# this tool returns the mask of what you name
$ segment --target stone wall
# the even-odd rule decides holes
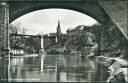
[[[9,5],[5,3],[0,3],[0,51],[2,52],[6,50],[7,51],[9,47],[9,35],[8,31],[9,19]]]

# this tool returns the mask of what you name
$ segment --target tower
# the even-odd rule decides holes
[[[61,38],[61,31],[60,22],[58,20],[57,33],[56,31],[57,42],[59,42]]]

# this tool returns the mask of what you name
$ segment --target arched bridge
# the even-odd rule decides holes
[[[48,47],[49,46],[44,46],[44,40],[47,39],[51,39],[52,41],[52,45],[54,41],[55,44],[56,40],[56,37],[50,36],[46,36],[48,37],[41,35],[32,35],[20,34],[10,34],[9,33],[10,37],[15,36],[19,36],[20,37],[24,36],[31,37],[36,37],[40,38],[40,44],[41,42],[40,46],[41,44],[40,48],[43,49]],[[47,43],[48,43],[48,42],[47,41]],[[50,44],[51,44],[51,43],[50,42]]]

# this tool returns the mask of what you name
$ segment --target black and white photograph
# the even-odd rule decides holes
[[[79,83],[77,82],[92,83],[128,83],[128,0],[67,0],[0,0],[0,82],[53,82],[57,83],[61,82],[65,82],[67,83],[72,82]]]

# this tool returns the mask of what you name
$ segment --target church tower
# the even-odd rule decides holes
[[[56,31],[57,42],[59,42],[61,38],[61,31],[60,22],[58,20],[57,33]]]

